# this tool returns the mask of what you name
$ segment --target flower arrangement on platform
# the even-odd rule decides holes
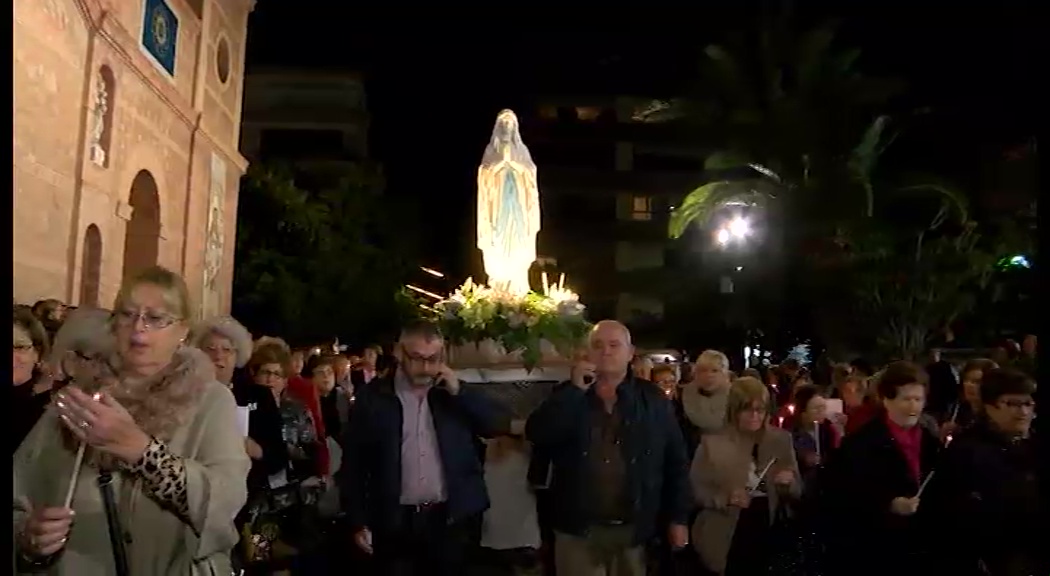
[[[549,286],[544,278],[544,293],[529,292],[525,294],[517,294],[475,283],[470,278],[447,299],[435,305],[437,320],[445,336],[454,346],[490,340],[498,344],[509,354],[520,352],[523,364],[529,369],[535,367],[543,357],[542,342],[549,342],[559,353],[568,358],[590,330],[591,325],[583,316],[585,308],[578,300],[578,296],[564,287],[564,279],[556,286]]]

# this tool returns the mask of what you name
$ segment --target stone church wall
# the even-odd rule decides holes
[[[154,262],[184,273],[194,298],[207,305],[210,313],[229,310],[238,183],[248,164],[237,150],[247,18],[254,4],[251,0],[14,0],[14,296],[19,303],[54,297],[75,305],[110,305],[124,275]]]

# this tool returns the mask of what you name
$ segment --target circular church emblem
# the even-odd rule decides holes
[[[166,47],[169,39],[168,21],[162,10],[158,8],[154,12],[152,20],[152,32],[154,40],[158,47]]]

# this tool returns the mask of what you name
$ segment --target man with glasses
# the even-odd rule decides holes
[[[353,415],[345,435],[343,464],[340,471],[342,504],[357,547],[375,559],[379,574],[457,576],[464,572],[463,558],[468,541],[475,535],[474,524],[489,505],[479,454],[474,443],[477,436],[490,437],[509,433],[510,416],[484,394],[463,388],[453,370],[446,363],[445,341],[434,323],[418,322],[404,327],[394,351],[398,364],[391,378],[379,378],[358,394]]]
[[[1049,511],[1046,494],[1040,490],[1041,469],[1036,444],[1036,437],[1030,432],[1036,406],[1033,398],[1036,388],[1034,380],[1022,371],[999,367],[983,374],[980,392],[983,413],[972,427],[958,434],[949,445],[930,490],[937,495],[944,529],[948,534],[943,543],[952,548],[941,556],[956,562],[956,566],[945,566],[945,573],[1011,575],[1047,574],[1050,569],[1045,537],[1036,527],[1045,523]]]

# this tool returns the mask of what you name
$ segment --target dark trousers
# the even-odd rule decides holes
[[[498,550],[483,548],[478,548],[475,560],[472,564],[473,571],[468,573],[474,576],[540,576],[544,573],[536,550],[531,548],[525,548]]]
[[[471,542],[474,522],[466,521],[449,524],[446,507],[443,503],[424,506],[402,506],[400,510],[401,520],[396,530],[374,534],[373,544],[376,576],[461,576],[465,567],[465,554]]]
[[[548,489],[537,489],[535,493],[537,512],[537,518],[540,530],[542,544],[539,553],[539,559],[544,575],[549,576],[556,576],[554,557],[554,534],[550,520],[556,505]]]

